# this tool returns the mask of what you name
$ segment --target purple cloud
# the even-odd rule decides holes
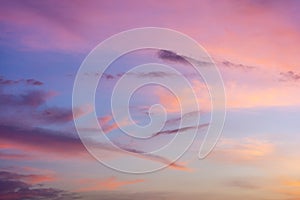
[[[80,198],[77,194],[62,190],[54,188],[46,188],[39,184],[32,184],[26,181],[24,181],[24,177],[33,176],[42,176],[40,175],[23,175],[21,174],[4,171],[0,171],[0,199],[12,200],[25,199],[30,199],[34,200],[43,199],[54,199],[59,200],[66,199],[64,200],[71,199],[78,199]]]
[[[26,106],[37,107],[45,103],[47,99],[49,99],[52,95],[53,97],[53,92],[47,92],[39,90],[32,90],[34,91],[29,91],[25,93],[19,94],[14,94],[0,93],[0,102],[1,106]]]
[[[224,64],[222,65],[224,66],[231,69],[239,69],[248,70],[255,69],[256,67],[248,65],[241,64],[237,64],[229,61],[227,60],[224,61],[220,64]]]
[[[44,84],[43,82],[33,79],[26,79],[14,80],[6,79],[2,77],[0,77],[0,85],[11,85],[23,83],[27,85],[38,86],[40,86]]]
[[[65,133],[56,131],[52,131],[47,129],[35,128],[26,128],[0,125],[0,133],[1,131],[0,140],[1,141],[0,145],[8,148],[20,150],[25,150],[28,152],[34,153],[38,152],[42,153],[46,153],[58,156],[59,157],[65,157],[63,156],[74,157],[84,155],[86,155],[86,151],[80,140],[80,139],[74,137],[69,133]]]
[[[71,109],[56,107],[51,107],[49,108],[48,108],[43,109],[45,110],[37,111],[36,115],[34,115],[32,116],[36,119],[41,119],[39,120],[43,123],[49,124],[60,123],[66,123],[71,121],[75,118],[79,117],[85,114],[90,111],[89,108],[74,108],[74,111]]]
[[[278,80],[283,81],[299,81],[300,79],[300,73],[297,73],[293,71],[288,71],[286,72],[281,72],[280,74],[281,78]]]
[[[28,85],[33,85],[38,86],[43,85],[43,82],[35,80],[36,79],[27,79],[25,80]]]

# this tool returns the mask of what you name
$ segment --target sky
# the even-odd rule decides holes
[[[59,200],[78,199],[124,200],[149,199],[230,200],[234,199],[257,200],[300,200],[300,67],[300,2],[296,0],[277,1],[259,0],[182,1],[176,0],[168,1],[128,1],[31,0],[0,0],[0,15],[0,199],[55,199]],[[85,59],[97,45],[113,35],[133,28],[157,27],[175,30],[192,38],[205,49],[202,54],[211,58],[210,62],[168,49],[142,49],[129,52],[114,60],[102,75],[97,70],[78,73]],[[205,79],[197,74],[191,63],[197,62],[200,70],[208,70],[215,66],[223,80],[226,99],[226,117],[221,136],[212,152],[202,160],[198,158],[199,149],[211,124],[213,109],[211,102],[210,85],[205,84]],[[72,107],[72,95],[76,79],[81,83],[98,80],[92,104],[77,105]],[[117,124],[111,105],[114,88],[125,74],[127,78],[118,94],[116,111],[129,111],[131,120],[123,117]],[[178,90],[176,95],[166,88],[153,84],[138,88],[127,103],[125,97],[132,86],[139,81],[157,82],[166,81]],[[129,71],[144,63],[167,65],[177,71],[160,70],[151,64],[143,71]],[[129,40],[114,47],[106,47],[106,55],[98,59],[105,60]],[[185,77],[195,92],[194,98],[189,98],[191,88],[179,81],[179,77]],[[78,96],[85,99],[88,89]],[[78,127],[76,122],[82,120],[85,126]],[[95,113],[98,126],[94,126],[93,119]],[[134,131],[137,126],[146,128],[141,131]],[[128,173],[128,169],[144,173]],[[185,149],[192,137],[193,143]],[[95,138],[101,134],[105,140]],[[195,111],[194,103],[200,106]],[[90,137],[83,141],[83,136]],[[181,42],[174,40],[175,45]],[[125,129],[129,134],[124,134]]]

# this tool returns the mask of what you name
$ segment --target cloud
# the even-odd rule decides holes
[[[70,136],[70,134],[38,128],[26,128],[0,125],[0,129],[1,133],[0,138],[0,146],[4,146],[7,148],[26,151],[28,153],[45,153],[56,156],[59,158],[69,157],[86,156],[87,154],[84,147],[79,139]]]
[[[77,2],[70,9],[67,2],[60,2],[60,6],[55,7],[48,1],[39,2],[5,1],[1,7],[1,21],[9,31],[3,31],[3,43],[14,44],[19,48],[25,47],[36,50],[60,50],[72,52],[77,51],[81,52],[91,48],[101,39],[105,39],[109,35],[128,28],[146,23],[161,26],[168,24],[172,27],[176,27],[205,45],[209,52],[225,56],[240,63],[267,64],[274,67],[284,64],[291,65],[299,62],[298,54],[300,45],[293,45],[299,43],[299,27],[296,23],[300,16],[296,8],[300,5],[297,1],[282,2],[260,1],[245,1],[240,3],[223,1],[218,3],[208,1],[193,2],[193,6],[188,8],[181,3],[174,3],[170,10],[170,3],[161,4],[161,9],[155,13],[155,3],[150,1],[143,4],[135,2],[128,3],[121,8],[103,2],[93,1],[84,4]],[[138,13],[122,12],[131,8],[142,11]],[[111,23],[107,25],[107,18]],[[256,26],[256,29],[248,28]],[[194,17],[199,20],[193,21]]]
[[[36,90],[24,91],[17,93],[8,93],[0,90],[0,107],[3,111],[0,115],[0,124],[5,124],[9,125],[14,124],[17,120],[21,124],[36,126],[51,124],[60,124],[69,122],[76,118],[80,117],[92,111],[92,107],[88,105],[83,106],[80,108],[74,108],[74,110],[68,108],[52,107],[47,107],[47,101],[51,98],[56,95],[56,92],[50,91]],[[30,79],[29,83],[35,84],[39,84],[34,80]]]
[[[110,74],[103,74],[103,77],[108,80],[114,79],[116,77],[114,75]]]
[[[30,155],[24,154],[10,153],[0,152],[0,160],[31,160],[35,158],[35,157]],[[4,144],[3,146],[0,146],[0,148],[5,148]]]
[[[257,67],[242,64],[238,64],[231,62],[227,60],[220,63],[224,65],[223,66],[234,69],[250,70],[254,69]]]
[[[11,85],[19,83],[19,81],[13,80],[5,79],[2,77],[0,77],[0,85]]]
[[[26,151],[28,153],[38,154],[45,153],[52,156],[57,159],[73,158],[80,159],[90,159],[92,158],[87,152],[84,146],[81,142],[79,138],[72,137],[70,133],[65,133],[56,131],[52,131],[47,129],[35,128],[25,128],[0,125],[0,146],[5,147],[9,149],[20,150]],[[189,171],[189,168],[181,164],[177,163],[173,163],[166,158],[156,155],[150,154],[146,154],[146,152],[140,151],[134,149],[122,148],[124,150],[112,148],[110,145],[103,143],[99,142],[95,143],[91,140],[90,143],[93,147],[107,152],[113,155],[113,154],[121,156],[134,156],[143,159],[162,163],[169,167],[173,169]]]
[[[85,199],[94,200],[98,200],[100,195],[101,199],[102,200],[141,200],[139,199],[148,200],[167,200],[165,199],[180,200],[184,199],[193,200],[205,199],[214,200],[231,200],[237,198],[237,195],[233,194],[224,193],[224,192],[208,191],[186,192],[184,192],[180,190],[176,190],[172,189],[174,190],[168,190],[160,191],[162,190],[153,191],[149,190],[145,191],[100,191],[96,193],[88,193],[82,194],[83,198]],[[250,197],[244,197],[245,200],[253,200],[253,198],[250,194]],[[242,197],[242,195],[238,195],[238,197]]]
[[[184,56],[179,55],[176,53],[172,51],[166,50],[159,50],[157,55],[160,59],[170,61],[177,62],[185,64],[188,64],[188,62],[185,58]]]
[[[101,78],[107,80],[107,81],[111,80],[118,79],[123,76],[133,76],[137,78],[163,78],[176,75],[178,74],[173,74],[162,71],[152,71],[150,72],[126,72],[114,74],[107,73],[103,73]],[[85,73],[86,76],[99,76],[101,75],[97,72],[95,73]]]
[[[34,107],[38,107],[45,103],[48,99],[56,95],[56,93],[52,91],[35,90],[29,89],[31,90],[22,91],[22,86],[21,88],[21,92],[15,92],[13,93],[5,92],[5,90],[0,90],[0,107],[15,106],[27,106],[32,108]],[[20,91],[20,86],[15,84],[23,83],[27,85],[31,85],[38,86],[42,85],[43,83],[37,80],[33,79],[10,80],[1,77],[0,78],[0,84],[1,88],[0,89],[6,89],[7,87],[7,91],[11,91],[9,85],[10,86],[15,85],[13,89],[17,89],[12,91]]]
[[[0,85],[12,85],[22,83],[27,84],[25,85],[40,86],[44,84],[44,83],[40,81],[33,79],[26,79],[14,80],[6,79],[2,77],[0,77]]]
[[[14,2],[10,2],[4,3],[0,13],[4,13],[0,17],[0,21],[4,23],[4,27],[10,30],[9,33],[13,32],[14,34],[3,33],[3,37],[8,41],[14,40],[13,44],[17,43],[18,48],[34,50],[53,50],[78,52],[78,51],[82,52],[87,46],[87,40],[83,39],[79,33],[82,32],[78,27],[80,19],[73,18],[73,20],[65,18],[67,10],[61,7],[55,8],[48,2],[33,2],[31,1],[27,2],[18,1]],[[68,4],[62,2],[60,6],[68,6]],[[7,9],[11,9],[14,8],[12,12],[7,12]],[[76,16],[82,12],[78,11]],[[81,6],[76,8],[82,8]]]
[[[279,80],[282,81],[299,81],[300,79],[300,73],[297,73],[293,71],[288,71],[286,72],[281,72],[280,75],[281,76]]]
[[[135,74],[140,78],[146,78],[144,77],[151,78],[163,78],[168,77],[176,74],[172,74],[162,71],[150,71],[152,72],[147,72]]]
[[[297,87],[288,87],[284,84],[281,84],[271,79],[266,81],[266,77],[263,77],[256,73],[257,74],[253,74],[253,79],[249,74],[245,76],[241,75],[237,75],[241,77],[239,78],[244,78],[244,80],[236,81],[228,81],[225,83],[227,104],[227,108],[244,108],[267,107],[276,107],[299,106]],[[247,78],[246,76],[251,77],[252,81],[246,82]],[[259,76],[261,76],[258,80],[257,77]]]
[[[164,157],[157,155],[152,154],[148,154],[148,153],[143,151],[131,148],[121,147],[124,150],[128,152],[133,154],[134,156],[139,157],[144,159],[153,161],[158,162],[165,164],[165,166],[170,168],[173,169],[178,170],[191,172],[192,170],[192,169],[185,165],[187,164],[183,163],[179,163],[173,162],[170,160]]]
[[[121,127],[127,126],[131,125],[131,121],[126,118],[119,122],[119,124],[118,124],[114,121],[113,120],[113,116],[110,114],[103,116],[98,118],[98,121],[104,133],[107,133],[105,134],[112,132],[112,131],[120,128]],[[99,130],[96,128],[83,128],[82,130],[97,131]]]
[[[225,184],[226,186],[235,187],[242,189],[252,190],[256,189],[260,189],[262,187],[258,185],[259,184],[253,182],[253,181],[250,180],[254,178],[249,178],[249,180],[240,179],[236,179],[229,181],[225,182]]]
[[[169,92],[165,89],[160,87],[154,91],[154,95],[156,95],[159,100],[160,104],[162,104],[168,113],[179,113],[183,112],[183,114],[185,114],[191,112],[196,112],[198,111],[194,109],[197,104],[201,110],[202,111],[209,111],[211,107],[210,96],[207,90],[207,89],[206,85],[198,80],[193,80],[192,79],[191,84],[192,87],[182,87],[180,88],[180,92],[176,94],[176,96]],[[195,95],[195,99],[185,97],[190,96],[192,91],[193,91]]]
[[[50,108],[47,108],[40,113],[41,117],[42,117],[41,119],[46,122],[51,124],[52,123],[56,123],[56,122],[60,123],[64,123],[73,120],[73,116],[72,111],[73,110],[60,108],[54,107]],[[83,112],[81,111],[77,111],[81,113]]]
[[[294,178],[286,178],[281,181],[281,182],[284,186],[295,187],[300,187],[300,179]]]
[[[1,180],[5,179],[10,180],[20,180],[29,183],[34,184],[46,182],[58,180],[56,179],[58,178],[52,175],[48,175],[32,174],[22,174],[14,173],[6,171],[0,171],[0,178]]]
[[[280,177],[276,185],[273,185],[272,189],[274,193],[278,193],[277,194],[286,196],[286,199],[289,200],[298,200],[300,195],[300,179],[294,176],[295,177],[288,176],[290,177]]]
[[[209,66],[213,64],[211,61],[207,61],[196,59],[193,58],[188,56],[182,55],[180,55],[175,52],[168,50],[159,50],[157,54],[158,58],[163,59],[161,60],[175,62],[187,65],[193,64],[197,64],[199,66]]]
[[[68,192],[63,190],[52,188],[46,188],[36,184],[41,182],[48,181],[50,178],[47,176],[31,174],[32,175],[26,175],[15,173],[8,172],[4,171],[0,171],[0,199],[12,200],[23,199],[30,199],[34,200],[45,199],[54,199],[58,200],[77,199],[80,197],[73,193]]]
[[[275,148],[273,144],[265,140],[261,140],[253,138],[231,139],[226,138],[228,139],[222,139],[211,154],[211,159],[222,162],[225,162],[237,164],[241,164],[254,163],[258,161],[264,161],[273,153]]]
[[[39,90],[34,90],[32,91],[27,91],[26,93],[18,94],[12,94],[0,93],[0,102],[1,106],[26,106],[37,107],[45,103],[47,99],[55,95],[54,94],[53,92],[47,92]]]
[[[74,118],[78,118],[86,114],[91,112],[92,110],[91,106],[87,105],[80,108],[74,108],[73,111],[70,109],[55,107],[45,108],[45,109],[40,111],[33,115],[33,118],[40,119],[40,121],[47,123],[45,124],[60,123],[64,123],[72,121]]]
[[[99,117],[98,120],[100,125],[104,133],[108,133],[114,130],[119,128],[119,127],[116,123],[112,123],[111,125],[110,121],[112,121],[112,115],[105,115],[107,116]],[[94,130],[98,131],[98,129],[96,129]]]
[[[39,86],[45,84],[43,82],[35,80],[36,79],[27,79],[25,80],[26,84],[31,85]]]
[[[88,185],[78,189],[78,192],[84,192],[97,191],[106,190],[104,191],[112,190],[116,190],[120,188],[121,187],[128,185],[140,183],[146,181],[142,179],[128,180],[124,180],[126,181],[119,180],[115,177],[110,177],[108,178],[103,180],[91,179],[80,180],[80,184],[83,185]]]
[[[152,137],[158,136],[160,135],[164,135],[175,134],[183,132],[194,129],[198,129],[203,128],[209,126],[209,123],[204,123],[206,124],[202,124],[197,126],[189,126],[176,129],[166,130],[165,130],[158,132],[151,136]]]

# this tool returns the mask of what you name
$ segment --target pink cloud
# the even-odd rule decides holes
[[[104,133],[108,134],[107,133],[113,132],[112,131],[120,128],[121,127],[130,125],[132,123],[127,119],[125,119],[120,122],[120,124],[117,124],[117,123],[113,121],[113,116],[109,114],[110,115],[102,116],[104,117],[99,117],[98,120],[99,124],[104,132]],[[95,130],[97,130],[96,128]],[[111,122],[112,121],[114,122]]]
[[[227,162],[237,164],[250,163],[254,163],[258,161],[264,161],[268,158],[271,158],[275,149],[274,145],[270,142],[253,138],[232,139],[228,139],[224,139],[223,138],[212,153],[210,159],[222,162]]]
[[[18,2],[5,2],[1,7],[1,13],[0,20],[14,26],[16,30],[23,30],[19,41],[29,48],[38,49],[73,51],[83,51],[92,47],[90,41],[98,41],[105,38],[111,34],[134,27],[145,26],[167,26],[183,32],[189,34],[206,47],[211,53],[221,55],[237,62],[273,66],[283,65],[289,67],[299,63],[297,52],[299,52],[299,45],[293,45],[299,43],[299,29],[297,25],[298,13],[295,8],[300,5],[294,1],[287,3],[279,1],[270,1],[263,3],[256,1],[245,1],[241,2],[229,1],[212,2],[208,1],[193,1],[189,4],[178,1],[172,1],[160,2],[160,9],[154,15],[153,10],[157,8],[157,3],[149,1],[142,3],[138,1],[131,1],[124,5],[117,5],[104,1],[74,2],[71,7],[68,1],[59,3],[58,7],[52,5],[52,1],[34,2],[29,3],[17,1]],[[128,8],[135,8],[136,12],[127,12]]]
[[[1,179],[3,179],[18,180],[23,181],[27,183],[34,184],[46,182],[50,182],[58,180],[56,179],[58,178],[53,175],[39,174],[21,174],[10,172],[5,171],[1,171],[0,174]]]
[[[0,152],[0,159],[3,160],[30,160],[34,159],[34,156],[33,156],[26,154],[12,153],[8,153]],[[4,146],[0,146],[0,149],[4,148],[2,147]],[[6,144],[7,146],[5,147],[8,147],[8,145]]]
[[[81,185],[85,185],[85,186],[78,189],[77,191],[80,192],[87,192],[105,190],[116,190],[127,185],[130,185],[144,182],[146,180],[141,179],[129,180],[124,180],[126,181],[119,180],[115,177],[111,177],[103,180],[91,179],[84,179],[79,181]]]

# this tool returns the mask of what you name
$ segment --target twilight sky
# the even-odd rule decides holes
[[[139,199],[187,199],[230,200],[234,199],[255,200],[300,200],[300,57],[300,2],[296,0],[277,1],[259,0],[181,1],[177,0],[163,1],[78,1],[0,0],[0,180],[0,199],[68,199],[132,200]],[[198,160],[198,151],[210,123],[211,110],[209,93],[201,77],[196,76],[185,56],[162,49],[145,49],[131,52],[122,56],[113,62],[102,77],[95,71],[86,71],[84,75],[86,79],[100,78],[95,97],[95,107],[88,105],[75,107],[72,114],[72,91],[77,71],[84,59],[94,47],[107,38],[122,31],[142,27],[155,27],[170,28],[188,35],[204,47],[217,66],[223,79],[226,94],[227,112],[225,123],[220,140],[209,156],[202,160]],[[137,133],[149,139],[136,139],[122,133],[113,118],[110,103],[110,99],[114,86],[126,72],[136,66],[145,63],[161,63],[172,67],[187,77],[196,92],[196,101],[200,106],[200,110],[193,110],[191,99],[178,99],[169,91],[156,85],[151,85],[140,88],[134,93],[129,103],[129,108],[133,121],[142,126],[149,124],[150,105],[159,104],[164,106],[167,116],[165,125],[160,131]],[[94,111],[107,139],[125,151],[113,149],[103,141],[91,140],[97,151],[103,153],[101,159],[114,165],[144,168],[169,164],[166,168],[152,173],[136,174],[122,173],[105,166],[89,154],[79,138],[73,119],[86,119],[87,127],[78,127],[88,135],[97,134],[97,129],[90,124],[88,116]],[[155,150],[162,148],[180,134],[181,141],[177,142],[178,148],[186,142],[193,131],[199,128],[194,142],[181,158],[173,163],[168,163],[174,157],[173,153],[155,154]],[[130,80],[177,80],[174,74],[149,68],[144,73],[129,73]],[[180,96],[187,96],[189,89],[175,81],[175,86],[181,91]],[[134,125],[124,118],[120,125],[129,129]],[[192,123],[195,113],[201,113],[200,124]],[[157,117],[162,116],[161,110],[152,109],[150,113]],[[188,112],[180,114],[179,100]],[[127,157],[133,157],[133,162],[128,162]],[[181,120],[185,122],[182,127],[178,127]],[[209,66],[202,62],[204,68]],[[120,98],[120,106],[124,99]]]

